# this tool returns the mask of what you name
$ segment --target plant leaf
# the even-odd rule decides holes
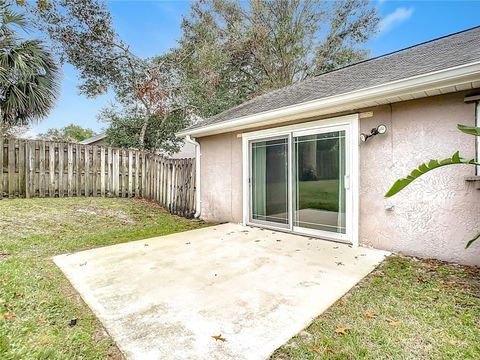
[[[219,335],[210,336],[213,338],[217,341],[221,341],[224,342],[226,341],[225,337],[224,339],[220,333]]]
[[[476,236],[469,241],[468,242],[465,248],[467,249],[468,248],[477,240],[480,238],[480,234],[479,232]]]
[[[347,326],[348,327],[340,327],[336,329],[335,328],[335,333],[341,335],[346,335],[347,333],[351,328]]]
[[[413,170],[408,177],[397,180],[384,196],[388,198],[392,196],[399,192],[413,181],[418,178],[422,175],[436,168],[448,165],[460,164],[464,164],[479,165],[479,163],[476,163],[474,159],[467,159],[460,157],[458,150],[451,158],[447,158],[442,160],[436,160],[432,159],[427,163],[421,164],[418,168]]]
[[[476,136],[480,136],[480,127],[469,126],[460,124],[457,124],[457,128],[464,133]]]

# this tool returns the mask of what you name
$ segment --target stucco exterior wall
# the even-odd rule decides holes
[[[463,263],[480,265],[480,241],[466,251],[465,244],[480,228],[480,190],[476,190],[473,184],[465,181],[465,176],[474,175],[474,167],[465,165],[436,169],[411,185],[391,199],[384,199],[383,195],[398,177],[404,177],[419,164],[433,158],[449,158],[457,148],[464,157],[475,157],[475,137],[456,131],[456,123],[474,124],[475,105],[464,103],[464,92],[450,94],[386,105],[364,110],[373,112],[373,117],[360,120],[360,131],[368,133],[370,129],[382,123],[387,125],[387,133],[360,144],[360,244],[421,257],[429,257]],[[242,222],[242,143],[238,133],[227,133],[198,139],[201,145],[202,217],[208,220]],[[393,204],[393,211],[385,209]]]

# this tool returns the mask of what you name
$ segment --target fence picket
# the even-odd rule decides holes
[[[85,158],[84,167],[84,195],[86,196],[90,196],[90,183],[91,175],[90,169],[91,165],[90,148],[86,146],[84,149],[84,160]]]
[[[49,159],[49,168],[48,166],[49,173],[48,180],[49,178],[48,185],[48,191],[49,197],[54,197],[55,195],[55,147],[55,143],[49,143],[48,145]]]
[[[92,175],[91,174],[92,183],[92,193],[94,197],[98,196],[98,147],[94,145],[94,146],[90,147],[92,148],[92,171],[91,169]]]
[[[104,197],[105,197],[106,190],[105,177],[105,147],[102,146],[100,149],[100,180],[101,196]]]
[[[64,144],[59,142],[58,147],[58,196],[60,197],[64,197],[64,148]]]

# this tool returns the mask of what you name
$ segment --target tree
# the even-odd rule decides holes
[[[92,129],[86,128],[82,128],[80,125],[70,124],[60,129],[56,128],[50,128],[44,133],[39,134],[38,138],[46,140],[53,141],[72,142],[77,143],[89,138],[95,135],[95,133]]]
[[[139,149],[141,145],[137,136],[132,136],[132,134],[137,134],[140,132],[144,122],[144,115],[142,109],[134,108],[125,108],[120,112],[113,107],[102,110],[99,119],[105,119],[110,124],[106,131],[107,138],[110,144],[114,146]],[[159,150],[170,154],[178,151],[181,144],[182,140],[176,137],[175,133],[187,125],[186,120],[180,113],[174,113],[165,119],[161,119],[154,115],[149,120],[145,133],[144,148],[148,149]]]
[[[451,158],[440,160],[431,160],[427,163],[423,163],[416,169],[415,169],[405,178],[400,179],[395,182],[385,195],[387,198],[395,195],[421,176],[430,171],[440,167],[452,165],[460,165],[462,164],[478,166],[480,165],[475,159],[467,159],[460,156],[458,151],[456,151]],[[476,136],[480,136],[480,127],[472,127],[459,124],[458,123],[457,128],[464,133]],[[466,248],[467,248],[480,238],[480,233],[467,243]]]
[[[10,6],[4,1],[0,0],[0,98],[1,136],[7,136],[13,128],[25,126],[38,121],[48,115],[53,106],[58,95],[59,81],[59,70],[52,55],[40,40],[21,40],[12,28],[16,27],[27,30],[27,22],[25,16],[12,10]]]
[[[179,63],[188,94],[189,101],[198,111],[200,116],[211,116],[258,95],[262,94],[363,59],[369,54],[362,46],[375,32],[379,20],[373,7],[365,0],[320,1],[314,0],[250,0],[246,2],[231,0],[200,0],[192,5],[189,15],[183,19],[182,26],[183,34],[176,52],[177,56],[186,60]]]
[[[38,20],[42,29],[47,32],[54,43],[62,60],[70,63],[79,70],[81,83],[79,87],[81,93],[94,98],[110,89],[114,91],[117,102],[125,109],[126,119],[132,108],[138,109],[137,116],[141,116],[141,125],[138,130],[136,142],[140,148],[146,148],[145,137],[151,118],[159,122],[169,122],[171,114],[183,111],[185,117],[188,118],[188,107],[176,103],[179,98],[176,94],[178,90],[171,68],[168,63],[170,57],[161,57],[154,59],[143,59],[132,53],[128,45],[121,40],[113,28],[111,16],[103,0],[59,0],[49,2],[44,6],[26,5]],[[179,115],[175,114],[171,119],[177,119]],[[113,123],[118,118],[114,117],[110,119]],[[105,111],[104,115],[113,113]]]

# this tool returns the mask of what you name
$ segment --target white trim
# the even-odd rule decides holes
[[[199,219],[201,214],[201,166],[200,168],[201,162],[201,150],[200,145],[194,138],[192,139],[189,134],[185,137],[185,141],[194,145],[196,153],[195,158],[195,201],[196,207],[194,217],[195,219]]]
[[[262,130],[242,134],[242,158],[243,180],[243,225],[264,227],[281,231],[289,231],[301,234],[318,237],[331,240],[351,243],[354,246],[358,246],[359,240],[358,233],[359,224],[358,220],[359,198],[359,118],[358,114],[352,114],[333,118]],[[348,133],[347,137],[349,141],[347,148],[349,152],[348,156],[350,164],[348,169],[350,180],[350,185],[347,194],[350,206],[347,206],[350,212],[347,217],[346,227],[351,230],[346,234],[339,234],[344,236],[337,236],[327,232],[315,231],[293,226],[292,212],[293,200],[293,187],[291,186],[293,179],[293,169],[290,165],[288,177],[289,185],[289,229],[284,227],[276,227],[268,224],[254,223],[250,222],[249,216],[250,212],[250,155],[250,142],[261,139],[274,138],[278,136],[289,136],[289,164],[293,163],[291,146],[293,134],[306,134],[320,130],[328,131],[340,127],[347,129]]]
[[[205,136],[275,123],[276,124],[292,120],[334,113],[338,107],[348,105],[352,108],[356,108],[368,102],[378,101],[418,92],[431,90],[458,85],[467,82],[477,81],[480,77],[480,61],[472,63],[428,73],[379,85],[342,94],[302,103],[238,118],[194,129],[179,132],[177,136],[184,136],[188,134],[198,136]]]
[[[475,125],[476,127],[480,127],[480,101],[476,101],[475,118]],[[480,163],[480,136],[476,136],[476,145],[475,143],[476,149],[476,161]],[[480,177],[480,165],[476,165],[476,175]]]

